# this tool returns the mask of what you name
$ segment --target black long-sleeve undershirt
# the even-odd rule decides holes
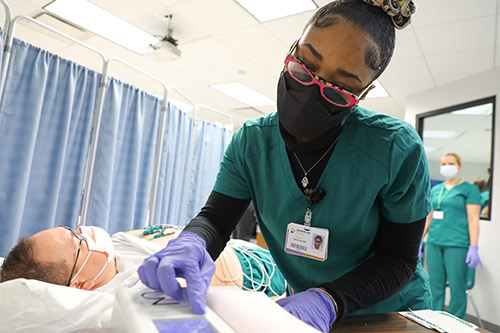
[[[333,281],[326,281],[321,285],[335,298],[338,308],[337,316],[338,320],[355,311],[379,302],[397,293],[409,282],[415,271],[418,260],[418,251],[422,234],[425,224],[425,218],[411,223],[394,223],[381,216],[380,223],[374,246],[374,255],[352,271]],[[224,248],[233,230],[248,206],[250,200],[237,199],[212,191],[205,205],[197,216],[188,224],[184,230],[197,234],[206,241],[209,254],[215,260]]]

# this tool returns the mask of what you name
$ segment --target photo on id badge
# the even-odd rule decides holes
[[[314,250],[316,250],[320,251],[322,249],[323,243],[323,238],[322,236],[317,234],[313,234],[313,239],[314,241],[313,246]]]

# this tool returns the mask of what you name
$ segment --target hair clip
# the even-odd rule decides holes
[[[361,0],[366,3],[374,6],[379,7],[387,13],[391,18],[394,24],[397,29],[403,29],[411,23],[411,15],[416,12],[416,6],[412,0]]]

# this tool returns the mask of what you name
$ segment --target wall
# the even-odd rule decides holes
[[[483,268],[479,267],[476,273],[476,285],[474,289],[473,296],[482,318],[496,325],[500,325],[500,261],[497,257],[500,253],[500,154],[496,148],[500,146],[500,118],[499,114],[500,104],[500,66],[493,70],[485,72],[445,85],[409,97],[405,114],[405,120],[414,125],[417,114],[496,95],[496,104],[495,127],[497,132],[494,139],[495,154],[493,164],[493,204],[491,221],[480,221],[480,227],[479,252],[483,263]],[[470,303],[467,310],[468,314],[475,315]]]

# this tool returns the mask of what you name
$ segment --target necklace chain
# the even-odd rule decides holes
[[[307,177],[307,174],[327,155],[337,142],[340,136],[341,135],[339,135],[332,144],[322,156],[306,171],[299,159],[296,153],[294,151],[293,153],[299,165],[304,173],[304,176],[301,181],[303,187],[306,188],[309,183],[309,181]]]

